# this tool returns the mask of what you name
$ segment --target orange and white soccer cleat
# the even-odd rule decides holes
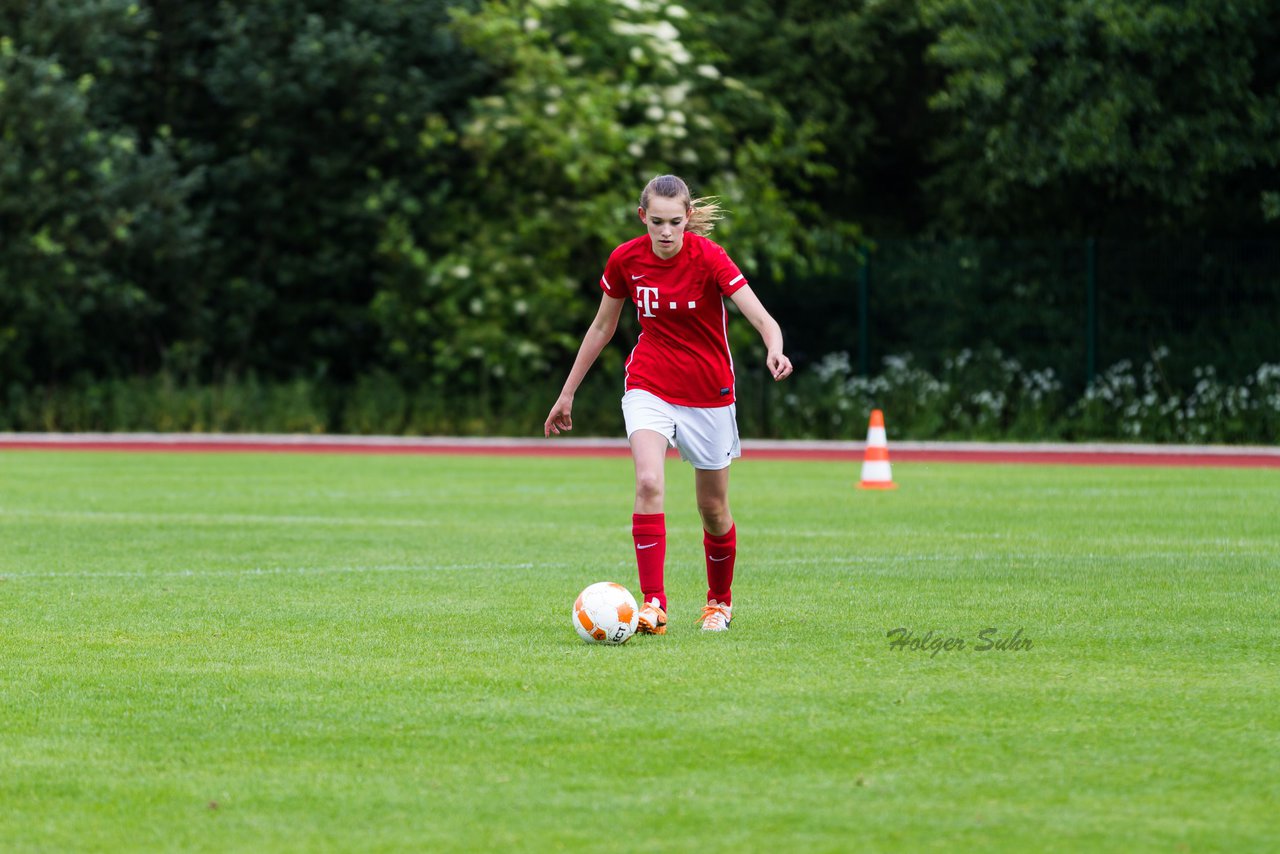
[[[636,630],[636,634],[648,634],[661,635],[667,632],[667,616],[664,610],[660,607],[659,600],[655,597],[641,607],[638,617],[638,622]]]
[[[731,619],[732,606],[727,604],[721,604],[714,600],[710,600],[703,611],[701,619],[702,631],[724,631],[728,630]]]

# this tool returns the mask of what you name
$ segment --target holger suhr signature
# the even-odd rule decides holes
[[[1033,640],[1024,634],[1024,630],[1020,627],[1009,636],[1002,636],[997,627],[987,627],[977,632],[975,638],[968,638],[958,635],[948,635],[930,630],[921,635],[906,627],[897,627],[887,632],[890,649],[896,651],[926,652],[932,658],[943,652],[952,652],[972,649],[976,652],[1018,652],[1033,649]]]

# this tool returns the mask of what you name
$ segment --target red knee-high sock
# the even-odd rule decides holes
[[[667,601],[664,585],[664,569],[666,545],[665,514],[657,514],[633,514],[633,537],[635,545],[640,585],[645,604],[657,597],[661,608],[666,611]]]
[[[722,604],[732,604],[731,590],[736,556],[736,524],[724,534],[717,536],[704,531],[704,549],[706,557],[707,578],[709,587],[707,595],[708,601],[714,600]]]

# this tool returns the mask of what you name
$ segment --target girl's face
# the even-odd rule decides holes
[[[687,223],[688,211],[682,201],[678,199],[659,196],[654,196],[651,200],[648,208],[639,208],[638,213],[645,224],[652,243],[654,253],[665,260],[674,257],[682,248],[684,231]]]

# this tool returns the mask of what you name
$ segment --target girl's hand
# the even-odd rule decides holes
[[[544,424],[544,438],[554,434],[558,435],[563,431],[567,432],[572,430],[572,410],[573,398],[561,395],[552,408]]]
[[[791,374],[793,369],[790,361],[785,355],[780,352],[770,352],[767,357],[767,365],[775,381],[779,381],[784,379]]]

